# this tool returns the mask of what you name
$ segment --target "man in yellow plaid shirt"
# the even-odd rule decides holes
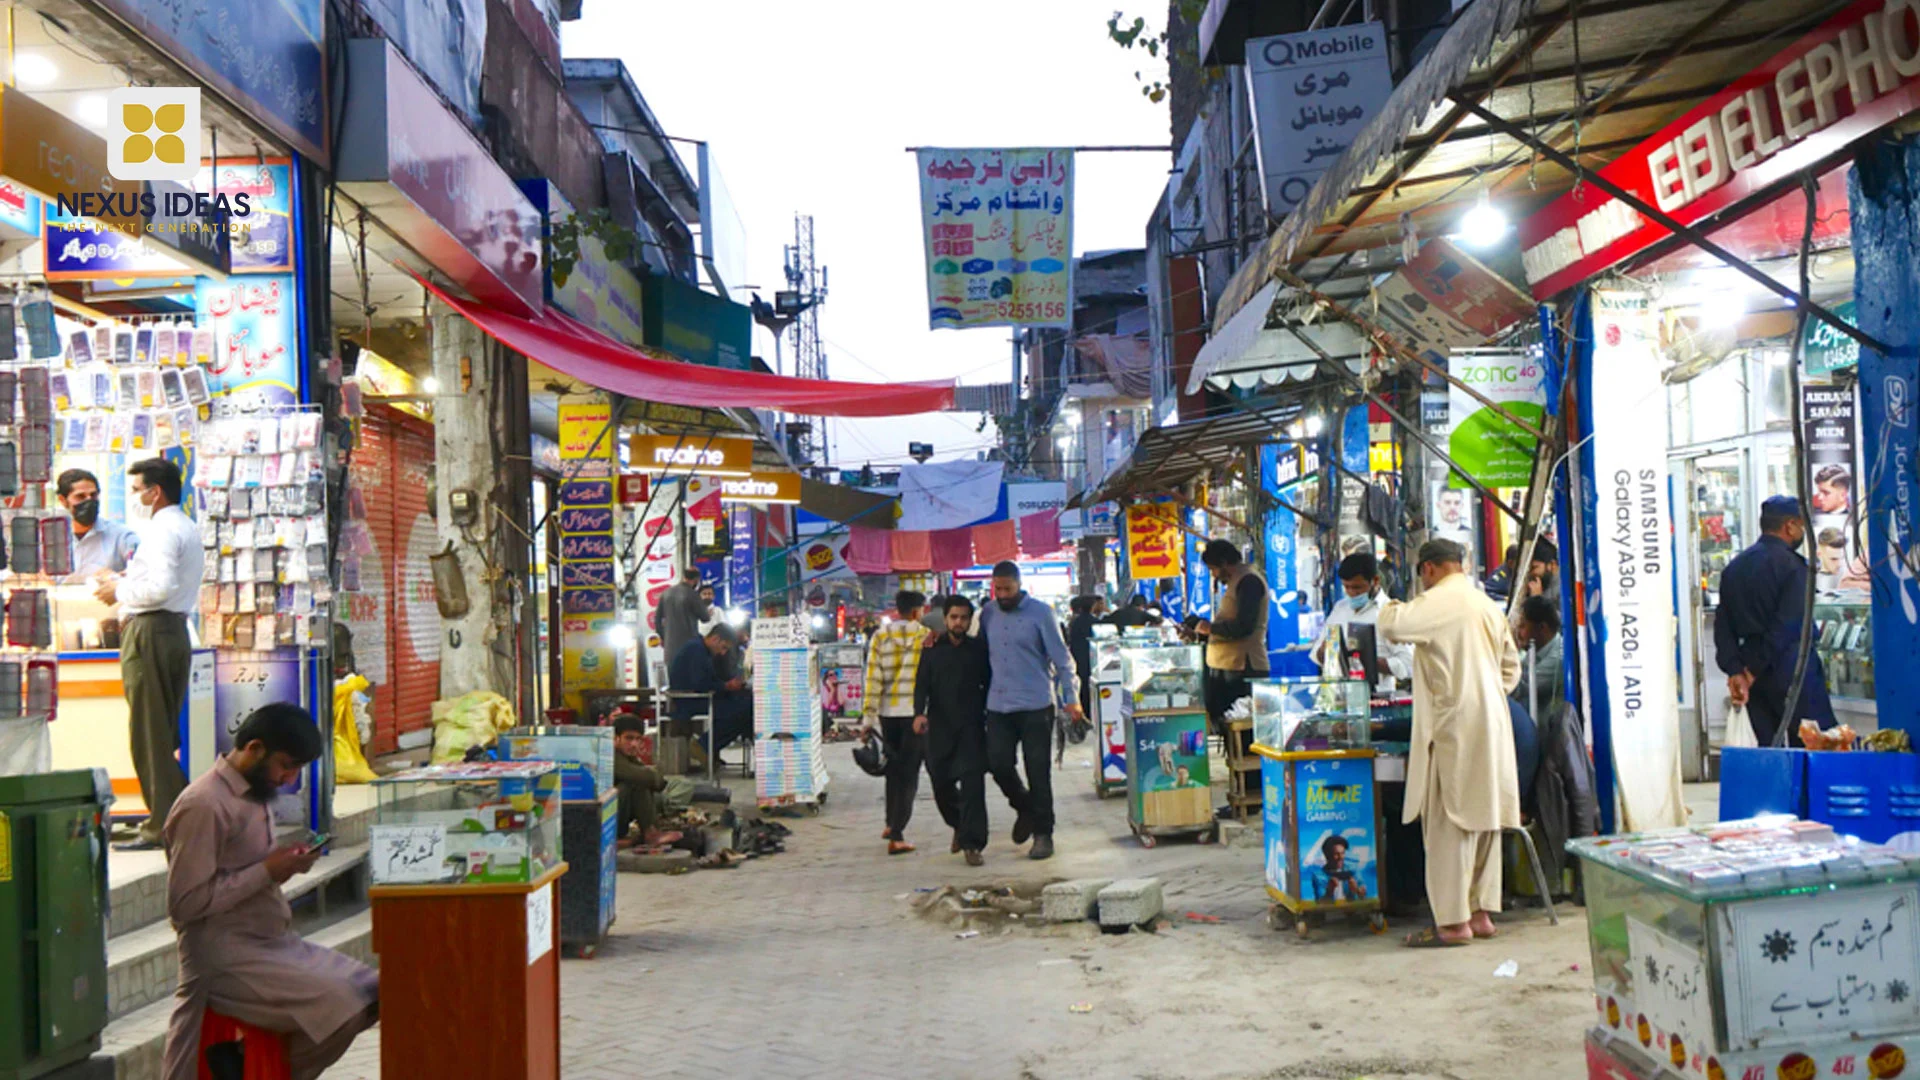
[[[895,615],[872,635],[865,668],[863,707],[867,728],[878,728],[887,750],[885,782],[886,829],[882,836],[888,841],[888,855],[900,855],[916,850],[905,838],[905,829],[912,814],[924,752],[924,736],[914,732],[915,688],[922,650],[933,633],[920,622],[927,601],[922,593],[902,589],[896,596]]]

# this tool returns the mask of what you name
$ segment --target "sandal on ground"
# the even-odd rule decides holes
[[[889,856],[911,853],[917,850],[915,846],[909,842],[899,841],[889,841],[887,852]]]
[[[1467,939],[1450,940],[1441,936],[1436,928],[1428,927],[1408,936],[1404,943],[1408,948],[1425,949],[1465,947],[1471,942],[1471,935]]]

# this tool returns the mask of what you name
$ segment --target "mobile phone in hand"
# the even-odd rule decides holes
[[[331,834],[315,833],[307,840],[306,847],[310,850],[322,850],[328,846],[333,838]]]

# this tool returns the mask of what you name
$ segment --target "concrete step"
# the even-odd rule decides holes
[[[117,1019],[138,1012],[149,1005],[171,997],[178,982],[178,969],[173,928],[164,918],[164,873],[160,874],[162,919],[110,937],[107,944],[109,1016]],[[342,911],[357,910],[365,905],[367,882],[367,845],[363,843],[350,848],[334,850],[320,859],[311,870],[288,881],[282,888],[295,910],[295,926],[321,925]]]
[[[127,852],[114,850],[109,853],[109,911],[108,933],[109,939],[166,921],[166,861],[163,851]],[[336,793],[332,848],[337,852],[366,845],[374,812],[373,795],[366,785],[343,789]]]
[[[174,1005],[171,984],[163,997],[113,1020],[104,1033],[102,1049],[93,1060],[105,1059],[112,1061],[115,1080],[161,1080],[166,1035]],[[370,965],[376,963],[371,948],[371,912],[365,909],[306,935],[308,940],[343,953]]]

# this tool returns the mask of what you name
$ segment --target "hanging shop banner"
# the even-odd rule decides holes
[[[564,400],[558,406],[559,453],[562,478],[555,489],[560,552],[561,641],[564,679],[563,696],[571,708],[583,710],[582,692],[618,687],[621,661],[611,633],[617,617],[620,580],[616,531],[616,481],[613,463],[612,405],[602,400]]]
[[[697,473],[704,476],[743,478],[753,475],[753,443],[752,439],[688,434],[684,435],[634,435],[630,441],[630,460],[634,468],[651,473]]]
[[[661,597],[677,581],[680,549],[675,521],[676,509],[681,497],[681,481],[663,480],[654,485],[650,499],[640,516],[640,530],[633,540],[633,559],[638,560],[638,585],[640,618],[644,633],[648,660],[663,667],[673,659],[664,655],[662,638],[657,625],[657,611]]]
[[[215,167],[204,169],[194,183],[194,190],[225,196],[237,206],[237,196],[247,194],[248,214],[233,216],[234,234],[231,249],[231,274],[290,273],[294,270],[291,227],[292,201],[290,163],[285,159],[222,159]]]
[[[1890,354],[1864,348],[1858,358],[1864,486],[1860,492],[1872,583],[1872,651],[1878,700],[1900,704],[1920,700],[1920,529],[1920,424],[1914,412],[1920,404],[1920,364],[1911,348],[1897,348]],[[1849,180],[1849,197],[1855,261],[1855,293],[1864,333],[1901,347],[1920,340],[1920,288],[1916,288],[1914,230],[1916,203],[1909,178],[1920,174],[1920,144],[1891,141],[1863,150]]]
[[[1663,425],[1642,422],[1664,410],[1663,360],[1647,295],[1633,291],[1595,290],[1591,302],[1592,362],[1582,364],[1582,396],[1590,410],[1588,451],[1583,454],[1591,515],[1585,524],[1590,534],[1584,648],[1597,743],[1604,733],[1609,739],[1624,831],[1637,831],[1683,825],[1687,814],[1682,801],[1675,643],[1672,510],[1667,481],[1667,442]]]
[[[745,507],[736,507],[730,511],[730,532],[731,548],[728,558],[728,582],[726,593],[728,606],[752,610],[757,600],[758,586],[757,562],[758,550],[755,544],[756,529],[753,510]]]
[[[686,494],[684,513],[691,558],[699,562],[722,560],[730,553],[732,544],[728,529],[728,518],[722,495],[721,481],[707,477],[694,477],[685,481]]]
[[[849,530],[835,523],[821,521],[800,525],[798,541],[799,577],[792,583],[801,584],[832,579],[857,579],[858,575],[847,564],[845,558],[850,541]]]
[[[1377,21],[1334,28],[1252,39],[1246,42],[1247,75],[1254,109],[1256,144],[1269,214],[1279,218],[1291,212],[1380,110],[1393,87],[1384,26]]]
[[[304,156],[327,161],[326,87],[323,0],[200,0],[188,5],[175,0],[100,0],[101,5],[183,64],[229,100],[291,142]]]
[[[1808,525],[1817,558],[1816,588],[1821,595],[1861,603],[1869,602],[1871,576],[1858,535],[1854,496],[1858,470],[1855,442],[1855,404],[1853,387],[1802,385],[1802,403],[1808,471],[1814,485]]]
[[[1263,558],[1259,565],[1267,581],[1271,607],[1268,616],[1267,645],[1272,673],[1276,676],[1310,673],[1304,670],[1289,670],[1300,665],[1289,663],[1289,658],[1300,658],[1297,648],[1302,642],[1302,615],[1298,581],[1298,517],[1277,498],[1271,498],[1261,523]],[[1259,480],[1263,490],[1271,496],[1279,495],[1286,486],[1297,481],[1301,455],[1297,443],[1266,443],[1259,447]]]
[[[1849,6],[1756,69],[1733,82],[1600,170],[1601,175],[1683,224],[1692,225],[1833,157],[1862,137],[1913,111],[1920,82],[1920,31],[1914,24],[1910,0],[1863,0]],[[1542,301],[1668,238],[1672,233],[1594,185],[1585,183],[1521,222],[1519,228],[1525,274],[1534,297]]]
[[[1380,320],[1406,346],[1433,363],[1444,365],[1452,350],[1481,346],[1535,315],[1534,305],[1523,292],[1443,236],[1426,240],[1416,257],[1387,277],[1376,289]]]
[[[917,155],[928,274],[929,319],[932,329],[1004,326],[1070,328],[1073,304],[1072,220],[1074,153],[1059,149],[921,149]]]
[[[1812,377],[1826,377],[1836,371],[1857,365],[1860,354],[1859,343],[1821,319],[1809,318],[1804,333],[1803,361],[1805,373]],[[1830,306],[1832,312],[1850,325],[1857,325],[1855,300],[1849,299]]]
[[[1202,542],[1200,538],[1207,523],[1207,516],[1199,508],[1188,511],[1188,524],[1193,531],[1185,534],[1185,586],[1188,613],[1206,619],[1212,616],[1211,578],[1202,560]]]
[[[0,180],[0,236],[9,239],[28,239],[40,234],[42,219],[42,201],[30,191],[10,181]]]
[[[289,275],[260,275],[219,282],[202,278],[195,287],[195,302],[199,325],[214,330],[214,351],[208,369],[214,395],[245,411],[294,404],[299,394],[299,368],[301,352],[298,342],[296,277]]]
[[[1530,483],[1536,443],[1534,436],[1473,397],[1463,387],[1449,382],[1447,442],[1449,456],[1475,480],[1488,487],[1523,487]],[[1450,373],[1462,383],[1537,427],[1543,424],[1545,413],[1545,368],[1526,350],[1456,350],[1449,362]],[[1470,489],[1473,485],[1458,473],[1449,469],[1448,485],[1455,489]]]
[[[1183,550],[1178,520],[1179,508],[1173,503],[1137,503],[1126,508],[1129,576],[1136,580],[1178,577],[1181,572]]]
[[[602,400],[563,400],[558,406],[559,457],[562,463],[576,463],[591,460],[596,464],[583,471],[588,475],[599,476],[599,462],[607,460],[607,448],[616,441],[613,425],[613,408],[610,402]],[[579,470],[579,466],[568,464],[569,469]]]

